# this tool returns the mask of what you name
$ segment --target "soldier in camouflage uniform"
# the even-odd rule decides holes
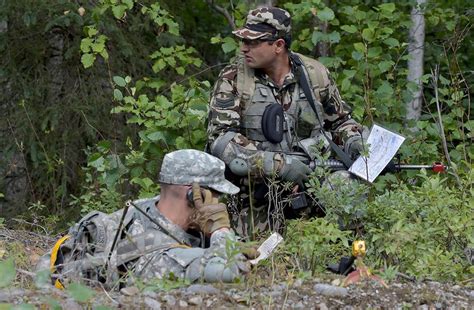
[[[291,52],[289,48],[291,41],[291,17],[287,11],[273,7],[264,7],[250,11],[244,27],[233,32],[241,41],[241,54],[237,61],[222,70],[215,85],[210,102],[210,110],[208,126],[208,145],[210,153],[223,160],[234,175],[245,177],[235,182],[248,182],[249,178],[256,182],[254,197],[257,201],[252,208],[253,214],[263,213],[263,223],[259,224],[260,229],[268,228],[268,213],[272,209],[268,205],[266,180],[273,177],[296,185],[292,192],[304,191],[303,185],[311,171],[298,154],[304,153],[303,158],[313,159],[319,154],[330,151],[329,144],[323,135],[323,131],[347,153],[355,157],[362,150],[361,133],[362,126],[350,117],[351,109],[342,99],[326,67],[316,60]],[[283,138],[275,141],[271,133],[265,132],[266,126],[265,113],[276,105],[283,107]],[[312,93],[319,116],[312,109],[298,80],[298,69],[294,59],[295,54],[302,60],[305,73],[310,81]],[[244,206],[233,218],[239,222],[238,233],[246,235],[246,229],[241,229],[248,220],[249,210]],[[349,179],[348,172],[338,172],[337,174]],[[262,220],[253,219],[255,225]]]
[[[258,253],[253,249],[245,251],[246,257],[239,251],[234,233],[230,228],[229,219],[225,204],[217,202],[220,193],[235,194],[240,190],[224,178],[225,165],[222,161],[211,155],[197,150],[181,150],[167,154],[164,159],[159,176],[161,195],[154,198],[138,200],[133,203],[139,208],[126,211],[120,210],[110,215],[96,212],[87,215],[71,229],[67,237],[61,239],[50,253],[44,257],[38,268],[52,268],[54,284],[61,289],[70,281],[85,280],[94,283],[101,283],[109,288],[118,287],[132,283],[138,278],[146,282],[157,278],[176,277],[191,281],[230,282],[245,275],[249,270],[248,258],[255,258]],[[203,237],[208,237],[210,245],[205,249]],[[115,236],[119,236],[117,244],[113,247]],[[190,229],[199,234],[190,234]],[[115,233],[122,228],[122,234]],[[146,215],[142,214],[138,209],[142,210]]]

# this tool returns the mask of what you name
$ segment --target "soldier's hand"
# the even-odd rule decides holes
[[[251,260],[257,258],[260,254],[261,253],[257,250],[257,246],[243,242],[242,242],[240,243],[239,244],[240,252],[249,260]]]
[[[195,208],[190,220],[191,220],[190,226],[198,228],[201,231],[207,236],[211,235],[215,231],[222,228],[230,228],[230,222],[228,212],[225,204],[219,203],[217,198],[212,196],[212,192],[208,190],[202,191],[198,183],[193,183],[192,187],[193,195],[193,200]]]
[[[297,158],[293,156],[289,155],[283,155],[283,163],[278,173],[279,177],[284,181],[289,181],[294,183],[298,185],[302,189],[304,188],[304,184],[308,179],[309,174],[313,171],[305,164]]]

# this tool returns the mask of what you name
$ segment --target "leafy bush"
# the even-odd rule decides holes
[[[328,263],[333,263],[339,260],[342,255],[347,256],[348,252],[350,235],[350,231],[341,231],[336,224],[329,222],[323,218],[314,218],[310,220],[294,220],[288,221],[285,236],[285,254],[290,256],[294,263],[303,271],[308,270],[313,273],[323,271]]]

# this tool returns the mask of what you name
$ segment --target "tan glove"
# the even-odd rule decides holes
[[[251,260],[256,258],[259,257],[260,253],[257,249],[258,248],[256,245],[250,244],[243,242],[239,242],[238,246],[240,250],[240,251],[247,259]]]
[[[217,198],[213,198],[212,192],[208,190],[201,191],[201,189],[198,183],[193,183],[192,187],[195,210],[191,216],[191,222],[190,227],[194,227],[203,232],[206,236],[210,236],[215,231],[222,228],[230,228],[230,222],[228,212],[225,204],[219,203]],[[203,199],[203,193],[204,195],[204,202]]]

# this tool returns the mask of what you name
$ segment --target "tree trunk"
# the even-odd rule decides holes
[[[330,51],[330,47],[329,42],[325,41],[321,41],[319,42],[318,42],[313,52],[316,58],[329,56]],[[319,20],[320,19],[315,16],[315,18],[317,26],[322,33],[327,34],[329,30],[329,26],[328,22]],[[329,7],[329,1],[325,0],[324,3],[326,7]]]
[[[418,0],[412,9],[411,14],[412,25],[410,29],[409,38],[409,45],[408,49],[409,53],[408,68],[408,82],[416,85],[412,93],[412,99],[406,105],[406,120],[407,126],[410,126],[410,130],[417,130],[415,126],[407,125],[411,121],[416,121],[420,119],[423,96],[423,88],[421,80],[423,73],[424,44],[425,34],[424,5],[425,7],[426,0]]]

